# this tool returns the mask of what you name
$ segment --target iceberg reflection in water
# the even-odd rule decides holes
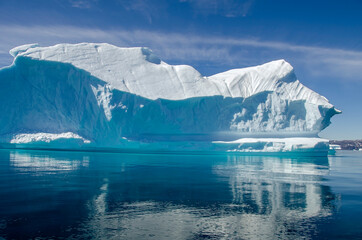
[[[50,173],[58,171],[67,171],[76,170],[82,167],[87,167],[89,163],[89,156],[82,156],[79,160],[75,160],[69,161],[68,157],[62,157],[58,156],[57,158],[49,156],[46,152],[42,154],[30,154],[22,152],[10,152],[10,162],[14,169],[18,171],[25,171],[37,173],[41,172],[46,173]]]
[[[328,157],[310,158],[288,158],[228,155],[152,155],[63,152],[0,150],[1,163],[0,178],[1,182],[0,209],[3,214],[0,218],[0,235],[6,238],[59,237],[75,238],[122,239],[239,239],[312,238],[318,234],[318,224],[336,213],[340,201],[323,179],[330,173]]]

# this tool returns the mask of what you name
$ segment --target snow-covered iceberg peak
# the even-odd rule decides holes
[[[195,97],[211,96],[220,95],[226,97],[241,97],[246,98],[264,91],[274,91],[281,94],[281,98],[295,100],[305,100],[310,103],[328,106],[332,106],[327,99],[302,85],[297,79],[290,64],[283,60],[273,61],[259,66],[232,70],[207,77],[203,76],[191,66],[181,65],[173,66],[161,61],[149,48],[121,48],[108,44],[82,43],[80,44],[60,44],[49,47],[37,47],[37,45],[28,45],[17,47],[10,51],[15,56],[28,57],[34,59],[53,61],[71,64],[90,73],[94,76],[110,84],[116,89],[151,99],[160,98],[164,99],[177,100]]]
[[[48,47],[31,44],[17,47],[9,51],[15,59],[11,66],[0,70],[0,122],[0,143],[19,144],[17,136],[33,136],[44,135],[53,137],[35,138],[22,144],[32,144],[39,139],[39,144],[46,144],[53,139],[62,139],[66,141],[76,135],[78,144],[83,139],[87,140],[87,147],[106,147],[129,148],[144,146],[170,146],[157,144],[163,142],[192,142],[217,144],[221,141],[228,143],[244,137],[315,137],[319,132],[330,124],[330,118],[340,112],[324,97],[304,86],[298,81],[291,65],[282,59],[254,67],[235,69],[207,77],[202,75],[190,65],[168,65],[147,48],[120,48],[106,43],[81,43],[79,44],[60,44]]]

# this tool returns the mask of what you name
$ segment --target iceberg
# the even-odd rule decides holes
[[[185,65],[170,65],[163,61],[147,48],[122,48],[103,43],[82,43],[78,44],[59,44],[47,47],[41,47],[37,44],[22,45],[9,51],[14,58],[13,65],[0,69],[0,148],[36,148],[98,150],[104,149],[118,151],[168,151],[233,152],[242,153],[289,152],[328,153],[328,141],[318,138],[318,133],[329,125],[331,117],[340,112],[324,97],[301,84],[297,78],[291,65],[283,60],[273,61],[259,66],[231,70],[207,77],[202,75],[193,67]]]

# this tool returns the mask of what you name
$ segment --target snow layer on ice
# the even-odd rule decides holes
[[[326,151],[329,145],[329,140],[325,139],[317,138],[300,138],[293,137],[291,138],[245,138],[239,139],[232,141],[216,141],[213,143],[228,146],[232,148],[226,151],[239,152],[293,152],[306,150],[311,149]]]
[[[298,81],[290,64],[283,60],[273,61],[259,66],[240,69],[235,69],[208,77],[203,76],[191,66],[183,65],[172,66],[162,61],[148,48],[121,48],[108,44],[80,43],[82,44],[60,44],[49,47],[38,47],[32,44],[18,47],[10,51],[15,56],[29,57],[34,59],[54,61],[71,64],[90,73],[94,76],[108,83],[119,90],[128,92],[151,99],[159,98],[176,100],[194,97],[220,95],[226,97],[241,97],[246,98],[264,91],[273,91],[279,94],[281,98],[292,100],[305,100],[309,103],[332,107],[327,99],[306,87]]]
[[[11,139],[10,143],[20,144],[36,142],[43,142],[48,143],[56,140],[63,139],[78,139],[83,141],[83,143],[90,143],[90,141],[85,139],[82,137],[74,133],[68,132],[66,133],[55,134],[49,133],[43,133],[23,134],[18,134],[13,137],[13,139]]]

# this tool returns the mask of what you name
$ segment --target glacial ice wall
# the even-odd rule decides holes
[[[120,48],[107,44],[81,43],[83,44],[60,44],[49,47],[40,47],[34,43],[11,49],[10,54],[14,56],[14,64],[0,70],[0,143],[45,143],[44,139],[55,142],[53,147],[68,143],[62,136],[74,136],[72,144],[89,144],[95,147],[140,147],[161,142],[180,142],[201,141],[208,147],[207,142],[218,141],[230,141],[246,137],[315,137],[319,132],[330,124],[330,118],[339,112],[327,99],[301,84],[297,79],[290,64],[282,60],[275,61],[259,66],[241,69],[235,69],[208,77],[203,76],[192,67],[183,65],[173,66],[162,61],[147,48]],[[162,146],[167,149],[168,144]]]

